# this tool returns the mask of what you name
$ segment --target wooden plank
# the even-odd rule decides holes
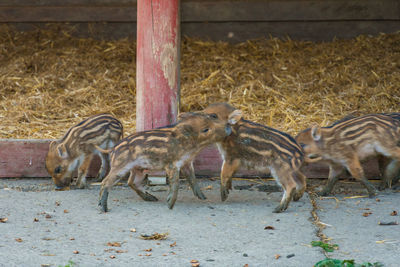
[[[136,21],[136,6],[130,6],[122,7],[114,6],[107,7],[101,6],[87,6],[77,7],[79,6],[72,7],[68,6],[52,7],[35,7],[0,7],[0,22],[98,22],[102,21],[111,22],[127,22]]]
[[[0,178],[11,177],[49,177],[45,165],[45,160],[50,142],[51,140],[45,139],[33,140],[11,139],[0,139]],[[195,171],[197,176],[215,177],[219,177],[222,161],[218,151],[214,145],[203,150],[196,158],[194,162]],[[327,166],[322,164],[312,164],[303,167],[303,171],[308,178],[327,178],[328,170]],[[379,172],[376,160],[372,159],[363,164],[364,169],[367,177],[375,179],[379,177]],[[240,169],[235,175],[235,177],[250,177],[254,176],[265,177],[270,177],[269,173],[262,174],[246,169]],[[90,177],[96,177],[100,166],[100,160],[97,156],[92,163],[88,175]],[[163,175],[163,172],[156,172],[155,175]],[[345,173],[342,177],[349,177]]]
[[[400,30],[400,21],[328,21],[323,21],[319,22],[252,22],[204,23],[182,23],[182,36],[197,37],[203,39],[207,39],[215,41],[242,42],[250,39],[276,37],[281,38],[289,37],[295,40],[326,41],[330,41],[334,38],[346,39],[355,37],[361,34],[366,34],[375,35],[381,33],[393,33]]]
[[[137,40],[137,61],[136,68],[137,72],[136,107],[136,131],[140,131],[147,130],[175,123],[178,111],[180,78],[179,73],[180,59],[179,55],[180,51],[180,31],[179,8],[179,0],[170,1],[160,0],[146,1],[148,0],[139,0],[138,5]]]
[[[187,0],[182,2],[182,22],[233,22],[312,21],[331,21],[352,20],[356,21],[377,20],[400,20],[400,1],[396,0],[299,0],[243,0],[239,1]],[[38,0],[34,1],[26,0],[2,0],[0,4],[0,22],[61,22],[68,21],[73,22],[84,21],[93,22],[97,21],[122,22],[136,22],[136,0],[120,0],[116,1],[108,0],[53,0]]]
[[[182,1],[182,22],[202,22],[207,21],[211,22],[246,21],[306,21],[332,20],[336,21],[341,20],[400,20],[400,1],[396,0],[383,0],[379,1],[375,0],[300,0],[296,1],[290,0],[280,0],[224,1],[203,0],[199,1]]]
[[[132,5],[136,5],[138,0],[1,0],[0,6],[13,6],[17,7],[24,6],[117,6],[126,5],[124,6]]]

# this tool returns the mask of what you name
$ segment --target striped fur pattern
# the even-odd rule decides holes
[[[207,115],[194,114],[190,114],[175,125],[137,133],[124,138],[111,152],[111,168],[109,173],[102,183],[99,205],[104,212],[108,211],[107,204],[107,200],[109,191],[116,182],[130,172],[128,184],[140,197],[146,201],[157,201],[157,198],[144,190],[142,184],[145,174],[148,170],[165,170],[170,180],[170,188],[167,200],[169,209],[172,209],[175,203],[178,192],[179,173],[182,166],[190,164],[201,149],[211,144],[222,140],[231,133],[231,128],[226,122],[213,118]],[[197,186],[193,188],[192,177],[188,177],[189,181],[195,194],[200,190]]]
[[[377,154],[377,159],[379,167],[380,172],[382,176],[382,181],[379,187],[381,189],[389,188],[400,180],[400,162],[393,159],[382,154]],[[311,128],[301,131],[296,137],[296,141],[300,144],[306,144],[312,141]],[[339,123],[344,122],[348,120],[358,117],[350,114],[339,120],[333,123],[330,127],[332,127]],[[400,113],[380,113],[380,115],[386,115],[400,122]],[[330,161],[325,161],[326,164],[330,165]]]
[[[221,173],[221,197],[223,201],[227,198],[229,192],[232,188],[232,176],[239,167],[242,166],[264,173],[270,172],[278,184],[283,188],[284,192],[280,205],[279,204],[273,212],[281,212],[287,209],[289,204],[292,199],[296,201],[301,198],[306,188],[306,178],[300,170],[303,163],[304,154],[302,149],[290,135],[272,128],[242,119],[241,112],[233,112],[235,108],[225,103],[219,103],[208,106],[203,112],[213,115],[221,119],[227,120],[232,126],[232,134],[217,145],[223,158],[223,163]]]
[[[50,142],[49,150],[46,159],[46,167],[56,186],[59,189],[70,185],[74,172],[78,169],[77,188],[84,188],[86,185],[86,175],[92,159],[95,154],[99,155],[101,159],[101,167],[98,175],[98,179],[104,179],[109,163],[108,155],[99,152],[95,146],[105,149],[111,149],[122,138],[123,132],[123,127],[120,121],[110,114],[99,114],[88,118],[76,125],[70,128],[62,139]]]
[[[383,183],[389,186],[391,182],[390,178],[395,174],[400,157],[400,121],[393,119],[393,116],[380,114],[370,114],[368,115],[346,119],[327,127],[314,126],[310,129],[305,130],[295,138],[302,146],[306,154],[306,161],[320,161],[328,163],[330,168],[328,183],[320,194],[325,195],[330,193],[340,174],[346,168],[354,178],[362,182],[371,196],[375,195],[376,191],[374,187],[365,177],[360,161],[372,156],[382,155],[393,160],[388,165],[384,176]]]

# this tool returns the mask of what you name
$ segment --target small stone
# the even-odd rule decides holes
[[[290,254],[286,256],[287,258],[291,258],[295,256],[295,254],[293,253],[291,254]]]
[[[249,254],[245,253],[244,252],[243,257],[248,257],[248,255]]]

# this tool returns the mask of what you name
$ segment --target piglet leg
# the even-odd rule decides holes
[[[232,188],[232,176],[239,166],[240,162],[241,161],[237,159],[235,160],[224,160],[221,171],[221,187],[220,185],[221,200],[224,201],[226,200],[229,194],[229,190],[233,189]]]
[[[167,170],[168,175],[170,179],[169,187],[169,193],[167,197],[167,201],[169,209],[173,209],[175,203],[178,195],[179,183],[179,169],[178,169],[175,167],[174,167],[169,170]]]
[[[326,185],[321,192],[318,193],[318,195],[322,196],[326,196],[330,194],[334,186],[338,180],[339,179],[339,175],[343,172],[344,169],[343,166],[334,164],[331,164],[329,167],[329,172],[328,181]]]
[[[113,185],[114,185],[127,173],[120,174],[118,170],[111,168],[110,172],[109,173],[102,183],[99,196],[99,202],[98,204],[103,212],[107,212],[108,210],[107,201],[109,192]]]
[[[347,165],[347,167],[350,173],[354,178],[362,183],[366,188],[368,192],[370,197],[372,197],[376,195],[376,190],[374,186],[369,182],[365,176],[360,162],[358,159],[358,157],[354,157],[352,161],[350,161]]]
[[[87,182],[86,181],[86,176],[93,156],[90,154],[88,155],[86,155],[84,159],[80,165],[78,169],[78,176],[76,186],[78,189],[82,189],[86,187]]]
[[[182,169],[182,171],[184,174],[192,190],[194,195],[198,197],[200,199],[205,200],[206,198],[206,197],[201,190],[198,184],[197,183],[193,166],[193,162],[190,162],[189,164]]]
[[[143,189],[142,186],[143,179],[145,178],[143,171],[133,170],[131,170],[130,175],[128,180],[128,184],[143,200],[148,201],[158,201],[158,199],[154,196],[147,192],[142,190]]]

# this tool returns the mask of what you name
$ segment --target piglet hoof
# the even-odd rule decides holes
[[[175,202],[175,200],[173,200],[172,195],[171,193],[169,196],[168,194],[167,200],[167,204],[169,209],[173,209]]]
[[[105,175],[98,174],[94,180],[97,182],[100,182],[104,179]]]
[[[278,205],[273,211],[273,213],[280,213],[286,210],[288,208],[283,205]]]
[[[86,188],[86,184],[85,184],[81,183],[83,184],[78,184],[76,185],[76,189],[85,189]]]
[[[221,194],[221,200],[224,201],[226,200],[229,194],[229,191],[226,187],[222,187],[222,185],[220,190]]]
[[[303,192],[297,192],[293,194],[293,201],[299,201],[303,195]]]
[[[147,192],[146,191],[143,195],[143,200],[153,202],[155,202],[159,200],[153,195]]]
[[[328,196],[330,192],[326,190],[321,190],[323,191],[317,192],[317,195],[322,197],[327,196]]]
[[[198,188],[194,191],[195,195],[196,196],[200,199],[203,200],[207,199],[203,192]]]
[[[107,202],[108,196],[108,192],[106,191],[104,191],[100,199],[98,204],[102,212],[108,212]]]

